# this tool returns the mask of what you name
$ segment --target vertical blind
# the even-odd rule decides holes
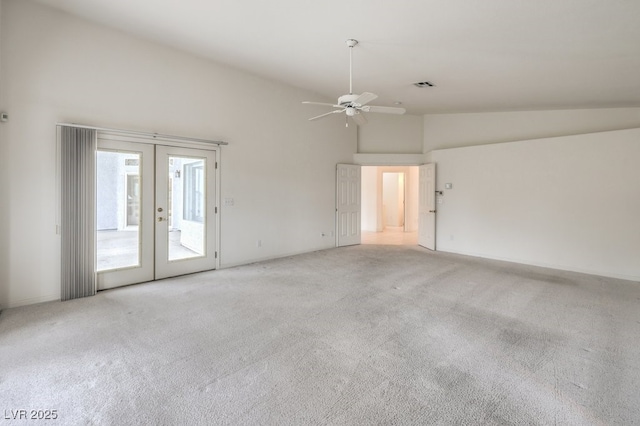
[[[61,301],[95,295],[96,291],[95,218],[96,199],[95,176],[97,141],[97,133],[95,129],[91,129],[61,126],[60,131],[61,167],[61,262]]]

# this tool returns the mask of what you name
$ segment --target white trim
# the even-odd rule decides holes
[[[218,149],[215,149],[216,158],[214,166],[215,180],[215,207],[216,211],[215,218],[215,232],[216,236],[215,241],[215,264],[216,270],[221,268],[221,263],[221,210],[222,212],[221,203],[221,166],[222,162],[221,158],[222,154],[222,150],[218,147]]]
[[[640,281],[640,276],[623,274],[601,270],[595,270],[587,268],[574,267],[569,265],[565,265],[543,262],[532,262],[528,260],[516,258],[490,255],[488,254],[471,251],[461,250],[454,250],[438,245],[438,252],[472,257],[482,259],[501,261],[529,266],[539,267],[561,271],[586,274],[590,275],[617,279],[633,281],[635,282]]]
[[[59,294],[50,294],[48,295],[28,298],[20,299],[13,301],[7,301],[7,305],[0,306],[0,311],[4,309],[8,309],[15,308],[23,306],[33,305],[55,301],[61,301],[61,298]]]
[[[182,143],[186,142],[198,144],[203,144],[228,145],[228,142],[189,137],[178,136],[147,132],[99,127],[70,123],[56,123],[57,126],[64,126],[77,128],[92,129],[104,134],[129,135],[134,137],[153,140],[156,144],[160,141],[165,141],[175,143]]]
[[[383,154],[355,153],[357,154],[353,154],[353,163],[365,166],[415,166],[424,164],[426,159],[425,154],[391,154],[393,153]]]

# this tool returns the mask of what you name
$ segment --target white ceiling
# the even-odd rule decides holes
[[[634,0],[205,0],[37,0],[42,3],[110,26],[264,76],[335,98],[348,92],[348,50],[344,40],[354,38],[361,42],[354,50],[354,92],[371,91],[381,96],[373,104],[392,106],[394,101],[401,101],[411,114],[640,106],[640,1]],[[420,89],[411,84],[423,80],[432,81],[437,87]]]

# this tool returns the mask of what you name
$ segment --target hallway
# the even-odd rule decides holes
[[[364,244],[387,245],[417,245],[418,243],[417,232],[403,232],[403,227],[398,227],[386,226],[383,232],[362,231],[361,243]]]

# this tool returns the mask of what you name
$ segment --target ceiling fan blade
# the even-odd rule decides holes
[[[364,105],[378,97],[377,95],[369,92],[364,92],[357,98],[352,101],[353,104],[356,104],[360,106]]]
[[[342,108],[342,106],[328,103],[316,102],[308,101],[304,101],[301,103],[306,104],[315,105],[328,106],[340,108]]]
[[[340,110],[335,110],[318,116],[310,118],[309,121],[315,120],[329,115],[332,114],[337,113],[341,113],[345,111],[344,109]]]
[[[367,120],[361,112],[358,112],[352,116],[352,118],[357,125],[362,125],[367,124],[368,121]]]
[[[405,108],[392,107],[378,106],[365,106],[361,108],[362,111],[369,112],[381,113],[396,114],[400,115],[405,113],[406,112]]]

